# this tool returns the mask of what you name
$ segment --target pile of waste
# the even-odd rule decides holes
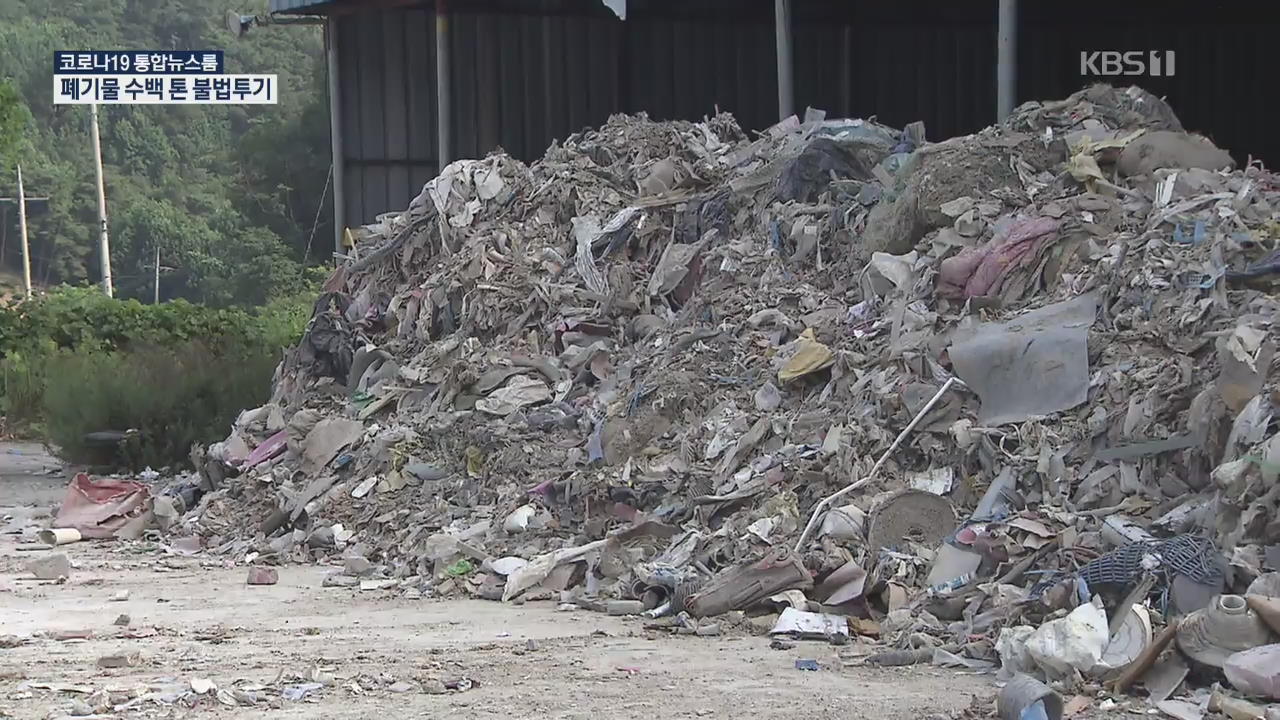
[[[404,211],[351,232],[352,251],[326,283],[305,336],[280,365],[270,403],[241,414],[227,440],[197,454],[203,494],[174,526],[212,553],[254,563],[342,562],[326,583],[431,596],[540,599],[650,618],[653,626],[697,633],[724,613],[769,632],[867,642],[866,662],[1001,668],[1012,704],[1060,714],[1061,699],[1031,676],[1069,689],[1084,681],[1142,687],[1162,709],[1185,718],[1246,696],[1280,698],[1280,481],[1272,327],[1280,316],[1272,285],[1280,279],[1280,185],[1257,163],[1237,169],[1229,155],[1184,129],[1165,101],[1137,88],[1094,86],[1061,101],[1024,103],[1007,121],[970,136],[929,143],[919,122],[902,130],[810,111],[750,139],[727,114],[694,124],[623,115],[563,141],[530,166],[502,154],[449,164]],[[1224,672],[1232,692],[1206,690]]]

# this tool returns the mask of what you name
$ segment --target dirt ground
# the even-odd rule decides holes
[[[749,636],[706,638],[646,632],[639,620],[557,609],[554,604],[507,605],[481,601],[406,599],[391,592],[322,587],[325,567],[283,567],[276,586],[247,586],[245,567],[230,567],[221,560],[175,554],[156,544],[83,542],[63,547],[74,566],[69,582],[57,584],[25,580],[22,568],[31,558],[51,551],[18,552],[19,535],[0,535],[0,635],[18,636],[24,644],[0,650],[0,718],[66,717],[97,690],[106,688],[116,702],[151,693],[128,709],[95,717],[290,718],[361,719],[392,711],[394,717],[471,718],[707,718],[904,719],[951,713],[995,694],[992,678],[930,668],[873,669],[839,658],[853,648],[801,642],[794,650],[771,650],[767,638]],[[65,478],[13,474],[12,457],[0,452],[0,518],[32,515],[30,506],[58,497]],[[139,652],[136,666],[111,669],[97,667],[99,657]],[[284,699],[282,690],[318,680],[323,686],[299,700]],[[201,697],[189,693],[193,679],[211,681],[218,688]],[[815,673],[794,669],[798,658],[815,659],[822,668]],[[435,694],[462,678],[474,687]],[[129,626],[114,625],[120,614],[129,615]],[[65,630],[73,634],[90,638],[58,639]]]

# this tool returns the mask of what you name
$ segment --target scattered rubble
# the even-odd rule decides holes
[[[1274,367],[1280,183],[1257,163],[1239,169],[1207,140],[1188,134],[1165,102],[1141,90],[1092,86],[1062,101],[1023,104],[1001,125],[933,144],[918,123],[900,131],[864,120],[789,119],[752,140],[725,114],[695,124],[622,116],[556,144],[530,166],[502,154],[449,164],[404,211],[354,231],[355,249],[327,282],[304,338],[279,367],[270,403],[241,413],[226,441],[192,454],[201,474],[175,490],[169,532],[197,537],[196,548],[240,562],[341,564],[323,585],[420,597],[463,595],[507,601],[537,599],[646,617],[688,634],[720,634],[730,610],[745,613],[741,627],[853,646],[865,662],[993,669],[1010,681],[998,701],[1001,718],[1062,717],[1064,690],[1145,688],[1156,708],[1179,717],[1242,700],[1204,690],[1226,665],[1248,692],[1271,689],[1251,660],[1275,645],[1280,559],[1280,447]],[[283,690],[290,700],[310,693],[305,684]]]

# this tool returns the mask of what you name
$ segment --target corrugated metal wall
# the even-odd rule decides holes
[[[762,129],[776,120],[773,0],[631,0],[626,22],[619,21],[596,0],[454,0],[451,7],[454,156],[478,157],[499,146],[527,161],[538,157],[552,140],[604,121],[610,113],[646,111],[655,119],[700,118],[721,109],[733,112],[745,128]],[[890,4],[848,0],[794,0],[796,108],[823,107],[830,115],[871,116],[895,126],[924,119],[931,140],[975,131],[994,121],[996,1],[905,0]],[[1277,97],[1265,45],[1276,29],[1276,6],[1181,0],[1130,4],[1081,0],[1069,4],[1021,2],[1018,98],[1061,98],[1088,82],[1079,75],[1079,49],[1174,49],[1179,53],[1176,77],[1139,80],[1157,93],[1166,93],[1188,127],[1204,131],[1240,156],[1280,157],[1268,108]],[[349,225],[370,221],[379,213],[402,209],[436,171],[434,20],[430,2],[420,9],[361,9],[338,20]]]
[[[1274,78],[1279,67],[1272,49],[1280,32],[1280,3],[1170,0],[1163,2],[1099,2],[1095,0],[1068,5],[1022,1],[1019,93],[1021,99],[1062,97],[1080,87],[1079,54],[1081,50],[1176,50],[1176,71],[1173,77],[1124,78],[1124,84],[1138,84],[1168,100],[1186,128],[1206,134],[1244,163],[1250,154],[1280,166],[1280,134],[1275,131],[1280,84]]]

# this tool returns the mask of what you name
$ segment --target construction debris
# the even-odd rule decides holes
[[[247,574],[246,583],[249,585],[275,585],[278,581],[278,571],[272,568],[256,567],[251,567]]]
[[[26,569],[34,579],[50,581],[64,581],[70,576],[72,567],[69,559],[66,554],[58,553],[37,558],[27,563]]]
[[[863,120],[790,119],[751,140],[727,114],[693,124],[624,116],[568,138],[530,166],[503,154],[449,164],[404,211],[353,231],[353,253],[328,281],[303,340],[281,364],[270,403],[241,415],[230,438],[205,452],[202,478],[221,478],[170,531],[197,535],[206,552],[244,562],[308,562],[343,557],[353,578],[324,583],[426,595],[548,600],[700,626],[695,619],[741,610],[767,632],[787,608],[791,624],[827,635],[875,637],[882,662],[994,668],[1021,678],[1001,695],[1001,717],[1060,717],[1063,700],[1032,677],[1147,687],[1167,713],[1204,706],[1181,698],[1187,659],[1215,667],[1276,637],[1240,595],[1280,559],[1280,435],[1275,431],[1274,327],[1280,278],[1280,183],[1256,163],[1235,170],[1227,154],[1185,131],[1166,102],[1137,88],[1090,87],[1062,101],[1024,104],[999,126],[932,144],[918,124],[901,131]],[[1254,671],[1250,688],[1274,687]]]

